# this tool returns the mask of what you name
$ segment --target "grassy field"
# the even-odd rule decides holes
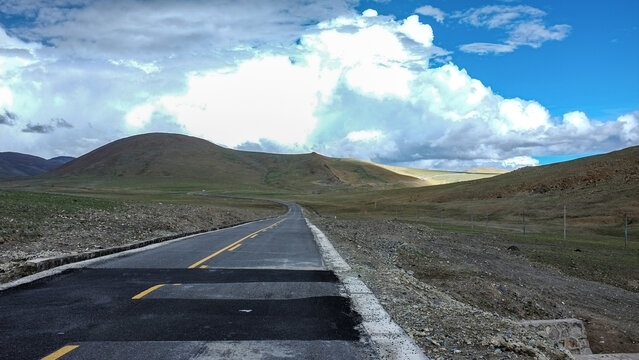
[[[145,192],[133,192],[124,190],[116,191],[91,191],[79,189],[59,189],[65,191],[56,193],[31,190],[0,190],[0,239],[10,234],[28,238],[42,235],[35,232],[38,225],[54,216],[68,216],[89,211],[104,211],[110,213],[116,213],[121,210],[125,204],[132,204],[142,205],[154,203],[203,205],[231,209],[279,209],[283,212],[283,206],[269,201],[232,198],[202,193],[188,193],[177,191],[150,190]]]
[[[116,211],[121,205],[121,201],[89,197],[49,194],[37,192],[15,191],[10,191],[0,190],[0,219],[3,223],[0,227],[0,239],[4,238],[10,235],[16,235],[27,238],[37,236],[36,229],[40,222],[44,221],[53,215],[74,214],[87,210],[91,210]]]
[[[563,240],[563,205],[556,199],[549,198],[535,199],[525,196],[504,199],[470,200],[438,203],[418,202],[401,202],[389,192],[362,194],[338,194],[313,197],[299,197],[294,199],[310,210],[320,215],[345,219],[363,219],[367,218],[392,219],[399,222],[424,224],[436,230],[444,232],[455,232],[492,237],[496,245],[505,248],[515,244],[519,249],[519,253],[536,262],[557,268],[566,274],[618,286],[635,292],[639,291],[639,226],[632,212],[628,227],[629,238],[626,246],[624,234],[623,211],[610,209],[600,206],[595,209],[602,211],[599,215],[579,204],[568,208],[566,241]],[[521,210],[525,209],[526,233],[524,236],[524,223]],[[533,204],[539,204],[539,208],[533,208]]]

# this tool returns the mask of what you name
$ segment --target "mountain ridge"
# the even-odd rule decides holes
[[[26,177],[43,174],[57,168],[74,159],[73,157],[64,156],[60,156],[49,159],[46,159],[33,155],[14,152],[0,152],[0,178],[15,178]]]
[[[61,179],[77,177],[84,177],[112,179],[133,178],[175,179],[176,181],[186,179],[206,183],[239,187],[250,187],[296,189],[340,187],[379,186],[419,182],[416,178],[399,174],[359,160],[330,158],[316,153],[302,154],[272,154],[228,149],[199,138],[180,134],[158,133],[150,133],[120,139],[98,148],[46,174],[47,179]]]

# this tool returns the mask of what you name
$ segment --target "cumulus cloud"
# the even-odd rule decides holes
[[[87,1],[73,5],[67,3],[7,0],[0,5],[0,11],[14,11],[32,19],[33,24],[0,32],[9,41],[0,43],[0,63],[12,65],[0,68],[0,109],[12,109],[23,119],[53,119],[48,123],[30,123],[25,126],[3,127],[1,148],[45,156],[80,155],[108,142],[129,135],[153,131],[178,132],[198,136],[231,148],[289,153],[316,151],[327,155],[430,168],[457,170],[486,166],[512,168],[538,164],[532,156],[602,152],[639,143],[639,112],[629,113],[607,122],[589,118],[584,112],[572,112],[557,118],[534,99],[504,98],[451,62],[436,67],[432,65],[449,54],[437,47],[432,28],[414,15],[400,20],[369,11],[356,15],[348,3],[317,1],[254,2],[250,1],[192,2],[160,1],[149,16],[148,3]],[[510,40],[501,44],[466,44],[471,51],[488,53],[512,51],[523,44],[530,46],[561,37],[562,25],[545,26],[541,9],[503,6],[445,16],[476,26],[505,30]],[[2,112],[0,122],[17,122]],[[38,135],[55,131],[55,136]]]
[[[420,7],[415,10],[415,13],[427,16],[430,16],[434,18],[437,22],[442,23],[446,17],[446,13],[440,9],[429,5],[425,5],[421,7]]]
[[[457,18],[460,22],[483,28],[506,30],[507,36],[503,43],[496,43],[478,42],[460,45],[460,50],[464,52],[482,54],[511,52],[519,47],[526,46],[537,48],[547,41],[554,40],[562,40],[567,36],[571,29],[569,25],[563,24],[550,26],[544,25],[543,18],[547,14],[539,9],[524,5],[511,6],[505,5],[493,5],[480,8],[475,8],[455,13],[452,17]]]

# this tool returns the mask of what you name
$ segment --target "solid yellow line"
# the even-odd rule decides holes
[[[253,238],[257,237],[257,234],[256,234],[252,236],[250,237]]]
[[[209,266],[205,265],[200,266],[201,269],[205,269]]]
[[[216,256],[223,252],[240,243],[246,239],[250,237],[259,233],[259,232],[269,228],[270,226],[262,229],[261,229],[242,238],[210,255],[189,266],[188,268],[191,269],[196,267]],[[284,221],[286,219],[283,219],[272,225],[271,226],[272,226],[276,225]]]
[[[68,345],[61,348],[55,352],[41,359],[44,360],[54,360],[59,358],[75,349],[79,347],[79,345]]]
[[[232,248],[229,249],[229,251],[233,251],[242,245],[243,244],[238,244]]]
[[[131,298],[134,299],[140,299],[153,291],[164,286],[166,284],[160,284],[151,287],[148,289],[142,292],[141,292],[133,297]]]

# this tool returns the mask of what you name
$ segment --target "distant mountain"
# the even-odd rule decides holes
[[[224,148],[199,138],[176,134],[153,133],[129,137],[112,142],[72,161],[47,174],[47,178],[61,180],[82,179],[97,185],[143,187],[153,182],[154,186],[178,187],[183,186],[190,187],[199,185],[221,189],[286,190],[304,190],[366,186],[395,185],[399,183],[418,183],[417,178],[396,173],[371,163],[350,159],[341,159],[326,157],[315,153],[291,155],[241,151]]]
[[[25,177],[42,174],[52,170],[74,159],[73,157],[65,157],[67,156],[56,157],[48,160],[40,157],[26,154],[11,152],[0,152],[0,178],[6,178]]]

